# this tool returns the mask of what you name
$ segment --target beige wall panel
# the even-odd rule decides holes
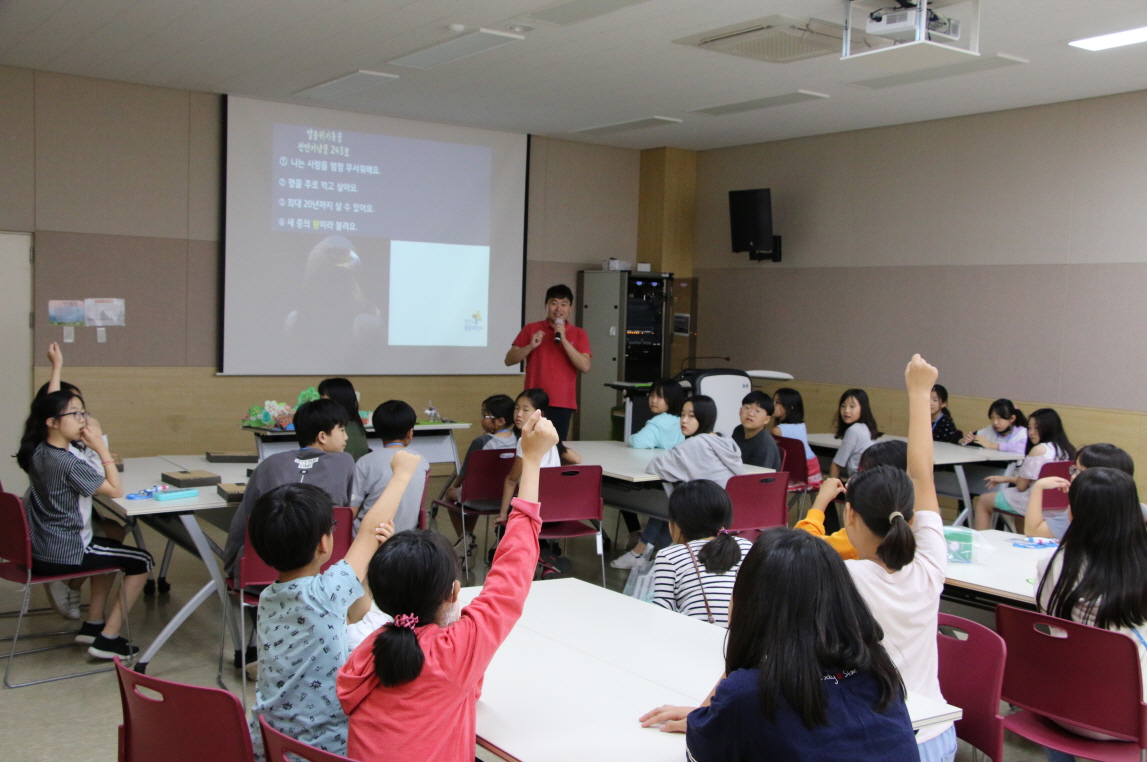
[[[189,92],[121,83],[36,71],[36,219],[37,229],[110,235],[185,238],[188,233]]]
[[[577,274],[580,270],[600,268],[600,263],[586,263],[582,264],[561,262],[527,261],[527,268],[525,303],[525,321],[530,322],[545,318],[544,298],[546,290],[551,286],[564,283],[575,292],[575,298],[578,298]]]
[[[1147,90],[1085,101],[1080,111],[1078,139],[1074,157],[1074,192],[1071,223],[1071,262],[1143,262],[1147,257],[1147,131]]]
[[[116,453],[128,457],[168,454],[195,454],[213,450],[254,450],[253,436],[238,427],[249,406],[270,399],[294,403],[303,387],[317,385],[321,378],[216,376],[214,367],[81,367],[68,369],[66,379],[83,389],[89,409],[98,417]],[[460,452],[481,432],[478,417],[481,400],[495,393],[515,394],[521,387],[521,377],[493,376],[407,376],[399,377],[351,377],[361,396],[363,409],[373,409],[388,398],[404,399],[420,412],[431,399],[444,416],[473,423],[472,429],[455,434]],[[39,385],[48,379],[49,368],[37,367],[34,382]]]
[[[533,136],[531,143],[530,194],[528,256],[530,260],[558,262],[599,262],[610,257],[632,260],[636,252],[639,172],[639,151]]]
[[[0,200],[0,230],[31,233],[35,228],[35,174],[34,71],[10,67],[0,67],[0,137]]]
[[[188,214],[188,238],[214,242],[219,237],[220,213],[222,203],[221,166],[223,134],[222,111],[222,96],[214,93],[189,93]]]
[[[192,240],[187,242],[186,356],[185,364],[189,366],[217,366],[218,361],[219,323],[219,273],[221,244],[216,241],[200,241]]]
[[[187,240],[49,232],[36,233],[34,306],[36,314],[34,355],[38,364],[46,363],[43,353],[50,341],[62,341],[62,327],[47,325],[47,302],[51,299],[78,299],[102,297],[125,298],[125,327],[107,327],[107,343],[98,344],[94,327],[76,327],[74,344],[63,345],[68,369],[84,366],[178,366],[186,363]]]

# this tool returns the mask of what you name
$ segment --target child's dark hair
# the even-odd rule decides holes
[[[501,419],[512,428],[514,420],[514,400],[507,395],[501,394],[495,394],[482,401],[482,406],[489,415],[493,416],[494,420]]]
[[[321,398],[300,405],[293,418],[297,440],[301,447],[309,447],[317,441],[320,433],[330,434],[337,426],[346,426],[348,422],[347,412],[344,407],[332,399],[325,399]]]
[[[700,395],[694,395],[687,400],[693,407],[693,414],[698,423],[698,428],[694,435],[713,433],[717,418],[717,409],[715,401],[710,396]]]
[[[989,418],[994,414],[1005,420],[1015,417],[1014,426],[1027,427],[1027,420],[1021,410],[1015,407],[1010,399],[1000,398],[991,403],[988,413]]]
[[[323,380],[317,387],[318,393],[340,404],[347,412],[349,424],[356,424],[362,429],[362,420],[359,414],[359,401],[351,381],[340,376]]]
[[[671,415],[680,416],[683,405],[686,400],[686,396],[684,391],[678,382],[670,379],[663,379],[654,383],[650,390],[650,394],[655,394],[661,398],[666,402],[668,408],[667,412]]]
[[[748,553],[739,569],[733,590],[725,662],[726,675],[740,669],[757,669],[760,712],[770,721],[786,703],[800,717],[807,728],[829,724],[823,674],[857,670],[869,674],[877,684],[879,696],[873,708],[882,713],[893,700],[902,700],[906,693],[901,677],[881,642],[885,634],[855,586],[839,554],[824,541],[800,530],[778,527],[765,530]]]
[[[1066,454],[1068,460],[1075,460],[1076,448],[1069,440],[1065,432],[1059,414],[1052,408],[1042,408],[1033,411],[1029,417],[1028,425],[1035,421],[1039,437],[1039,444],[1053,444]],[[1029,452],[1034,446],[1029,437],[1025,452]]]
[[[916,542],[910,526],[914,513],[914,488],[906,472],[891,466],[881,465],[873,468],[862,470],[849,480],[846,497],[849,504],[873,533],[882,540],[876,551],[878,558],[892,571],[897,571],[915,559]]]
[[[82,406],[83,398],[73,391],[62,389],[59,391],[36,396],[32,402],[29,415],[26,420],[18,451],[16,455],[17,464],[37,482],[39,481],[34,473],[33,454],[39,445],[47,441],[48,435],[47,420],[59,418],[70,404],[72,399],[79,399]]]
[[[677,526],[686,542],[711,537],[715,538],[705,544],[697,554],[698,560],[709,574],[724,574],[739,563],[742,555],[740,546],[733,535],[723,531],[731,525],[733,516],[732,504],[726,491],[713,481],[701,479],[684,482],[676,487],[668,500],[668,519]]]
[[[82,397],[82,394],[79,388],[70,383],[61,380],[59,391],[69,391],[78,397]],[[38,390],[35,396],[38,398],[48,394],[48,389],[50,382],[45,382]]]
[[[314,485],[303,483],[289,483],[266,493],[259,498],[250,514],[247,531],[253,548],[260,558],[277,571],[288,572],[307,566],[313,559],[322,537],[331,533],[333,526],[333,504],[328,492]]]
[[[1074,479],[1068,493],[1072,514],[1072,520],[1055,555],[1060,557],[1061,569],[1047,600],[1047,614],[1070,620],[1078,603],[1087,604],[1095,617],[1094,625],[1101,628],[1135,628],[1147,623],[1147,587],[1142,583],[1147,577],[1147,533],[1142,516],[1136,486],[1132,478],[1124,472],[1109,467],[1088,468]],[[1043,602],[1048,578],[1046,574],[1038,586],[1036,599]],[[1054,555],[1048,570],[1056,566]]]
[[[772,416],[774,412],[774,403],[772,398],[764,392],[758,390],[754,390],[747,394],[742,400],[742,405],[755,404],[767,413],[767,415]]]
[[[409,616],[416,617],[415,627],[435,623],[440,607],[452,593],[457,574],[457,563],[450,543],[441,534],[424,530],[409,530],[395,534],[376,551],[368,566],[367,581],[374,600],[380,610],[392,617]],[[424,656],[413,628],[392,623],[382,627],[375,637],[372,649],[375,673],[383,686],[393,687],[409,683],[419,676],[424,663]]]
[[[399,400],[389,400],[380,404],[375,410],[372,417],[372,423],[375,431],[384,442],[403,440],[416,424],[417,418],[415,411],[407,402]]]
[[[549,396],[542,388],[530,388],[522,391],[518,396],[515,401],[522,399],[523,397],[527,398],[535,409],[542,411],[543,418],[547,415],[549,406]],[[567,449],[563,442],[559,441],[557,445],[559,453],[559,455],[564,455]],[[516,435],[521,436],[521,430],[515,425],[514,430]]]
[[[884,434],[879,430],[872,412],[869,397],[864,389],[854,388],[845,391],[840,397],[834,419],[835,435],[836,439],[842,439],[849,426],[843,423],[840,413],[840,407],[850,398],[854,398],[861,407],[860,416],[856,423],[865,425],[869,430],[872,439],[876,440]]]
[[[874,443],[864,450],[860,458],[858,470],[868,469],[883,465],[893,467],[903,471],[907,471],[907,443],[901,440],[892,439]]]
[[[794,424],[804,423],[804,412],[803,399],[799,391],[787,387],[777,388],[774,395],[775,402],[780,404],[785,410],[785,416],[781,422],[785,423]]]
[[[947,405],[949,397],[947,389],[943,385],[935,384],[932,389],[932,392],[936,394],[938,399],[942,405]],[[942,407],[940,413],[941,417],[946,416],[950,418],[951,414],[946,407]]]
[[[566,284],[558,284],[548,288],[546,292],[544,302],[548,302],[552,299],[567,299],[572,305],[574,301],[574,296],[572,291]]]
[[[1134,477],[1134,465],[1133,460],[1127,452],[1115,445],[1104,443],[1085,445],[1076,452],[1075,460],[1086,469],[1100,467],[1113,468]]]

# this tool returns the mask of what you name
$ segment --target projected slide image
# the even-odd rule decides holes
[[[486,346],[489,315],[488,302],[490,262],[489,247],[393,240],[390,246],[390,263],[388,329],[389,344],[393,346]]]

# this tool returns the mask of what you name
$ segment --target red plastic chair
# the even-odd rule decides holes
[[[465,527],[465,517],[467,513],[487,516],[484,545],[488,545],[489,525],[489,517],[500,513],[505,481],[513,466],[515,451],[508,449],[475,450],[467,455],[465,477],[460,487],[458,503],[442,500],[433,500],[433,505],[459,511],[462,516],[463,527]],[[469,574],[468,555],[464,557],[464,573]]]
[[[236,697],[229,692],[213,688],[187,685],[163,680],[137,673],[127,668],[116,657],[114,666],[118,674],[124,721],[119,730],[119,762],[203,762],[252,762],[253,748],[244,711]]]
[[[10,683],[10,673],[16,657],[25,654],[62,648],[75,647],[71,641],[63,644],[17,651],[23,620],[28,615],[32,587],[51,582],[86,578],[115,572],[120,578],[120,599],[124,614],[125,637],[131,643],[130,624],[122,581],[122,573],[118,570],[103,570],[60,575],[36,575],[31,570],[33,561],[31,536],[26,514],[21,501],[17,496],[7,493],[0,493],[0,558],[6,561],[0,564],[0,578],[23,586],[21,602],[14,635],[2,640],[11,640],[12,644],[9,653],[0,657],[8,659],[4,674],[4,686],[14,688],[111,671],[113,667],[108,667],[18,683]],[[27,634],[26,639],[60,635],[76,635],[75,630]]]
[[[789,478],[785,471],[769,474],[749,474],[733,476],[727,481],[726,490],[733,505],[733,520],[729,529],[739,533],[750,541],[755,540],[763,529],[780,526],[787,526],[789,509],[787,503]]]
[[[260,590],[278,580],[279,572],[262,560],[253,548],[248,532],[245,538],[243,554],[236,560],[236,574],[227,580],[229,590],[239,600],[239,626],[241,645],[238,649],[240,661],[242,690],[242,705],[245,710],[246,689],[247,641],[245,608],[258,608]],[[353,540],[353,525],[355,510],[349,507],[334,507],[333,512],[334,523],[332,556],[321,566],[320,572],[324,572],[336,563],[344,558]],[[219,669],[216,682],[223,688],[227,689],[222,680],[223,658],[223,641],[221,637]],[[224,631],[227,623],[226,618],[231,613],[229,608],[224,615]]]
[[[1066,480],[1070,480],[1070,469],[1073,464],[1073,461],[1057,461],[1045,463],[1040,469],[1039,479],[1052,476],[1060,477]],[[1043,490],[1043,510],[1066,510],[1069,506],[1067,493],[1057,490]]]
[[[1134,640],[1126,635],[1000,604],[996,610],[996,628],[1007,644],[1007,658],[1001,698],[1023,710],[1004,717],[1005,728],[1038,744],[1087,760],[1118,762],[1147,759],[1147,704],[1143,704],[1142,677],[1138,648]],[[1116,741],[1094,741],[1061,728],[1053,719],[1115,737]]]
[[[938,650],[940,687],[945,700],[963,710],[963,717],[955,723],[956,734],[995,762],[1002,762],[1004,734],[1004,718],[998,713],[1007,652],[1006,644],[999,635],[987,627],[963,618],[939,612]],[[947,633],[945,629],[966,633],[966,639],[961,639]]]
[[[355,762],[349,758],[319,749],[292,738],[272,728],[261,714],[259,720],[264,748],[265,759],[269,762],[294,762],[293,757],[298,756],[307,762]],[[292,757],[287,757],[288,751]]]
[[[602,532],[603,502],[601,495],[602,471],[601,466],[582,465],[541,468],[539,478],[539,492],[540,514],[543,524],[538,539],[564,539],[581,536],[598,535],[597,545],[601,564],[603,587],[606,587]]]
[[[806,456],[804,444],[800,440],[783,437],[774,437],[782,453],[782,467],[789,475],[788,493],[803,495],[802,498],[815,490],[809,486],[808,460]]]

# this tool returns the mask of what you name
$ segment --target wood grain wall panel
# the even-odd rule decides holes
[[[36,363],[47,363],[42,353],[50,341],[62,341],[62,328],[47,323],[47,301],[53,299],[82,299],[90,297],[125,298],[125,327],[108,327],[106,344],[97,344],[95,327],[76,327],[74,344],[64,345],[68,366],[174,366],[186,364],[187,278],[187,240],[52,232],[41,231],[35,237],[36,254],[34,295]]]
[[[188,205],[187,214],[187,237],[194,240],[215,241],[219,239],[222,199],[222,147],[224,126],[222,120],[222,96],[217,94],[189,93]]]
[[[219,342],[219,274],[221,250],[221,243],[217,241],[205,241],[189,240],[187,244],[187,289],[185,330],[186,342],[186,366],[217,366]]]
[[[35,229],[35,155],[34,76],[31,70],[0,66],[0,142],[0,230],[29,233]]]
[[[35,75],[36,121],[36,227],[45,230],[163,238],[187,238],[188,229],[189,92],[106,81],[37,71]]]
[[[273,399],[294,404],[301,389],[319,384],[320,377],[262,377],[216,376],[214,367],[68,367],[64,379],[82,388],[89,410],[99,419],[115,453],[127,457],[167,454],[195,454],[213,450],[255,451],[253,436],[238,427],[249,406]],[[361,396],[362,408],[372,410],[386,399],[404,399],[420,412],[430,399],[444,416],[473,423],[472,429],[455,434],[460,452],[481,432],[478,416],[482,399],[502,392],[514,396],[522,387],[521,376],[399,376],[395,377],[350,377]],[[37,386],[47,380],[50,369],[38,366],[34,373]]]
[[[600,262],[611,257],[634,260],[637,248],[637,227],[639,184],[639,151],[533,136],[531,142],[528,241],[529,260],[559,262]]]

